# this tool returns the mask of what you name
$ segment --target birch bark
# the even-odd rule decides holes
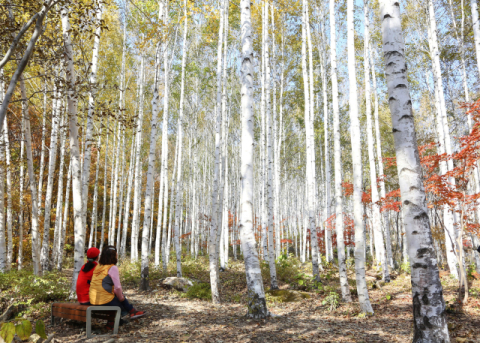
[[[55,267],[55,261],[57,261],[59,253],[58,249],[58,241],[60,236],[60,232],[62,215],[63,189],[64,174],[65,164],[65,123],[65,117],[62,113],[60,107],[59,109],[61,118],[60,127],[60,163],[58,175],[55,176],[58,177],[57,192],[57,199],[54,232],[53,246],[52,259],[48,261],[49,267],[48,265],[49,270]]]
[[[22,102],[22,120],[24,121],[25,129],[25,143],[27,158],[27,169],[29,178],[29,182],[31,194],[31,203],[32,209],[31,213],[32,251],[32,259],[35,275],[41,275],[39,249],[39,219],[38,214],[37,191],[36,177],[35,176],[33,166],[33,158],[31,140],[30,119],[26,89],[23,76],[20,76],[20,86]]]
[[[470,3],[472,15],[472,25],[474,33],[474,42],[476,55],[478,72],[480,77],[480,27],[478,9],[476,0],[470,0]]]
[[[3,135],[4,135],[6,163],[6,174],[7,196],[7,218],[6,216],[7,224],[7,270],[9,270],[13,261],[13,247],[12,228],[13,216],[12,193],[12,174],[11,157],[8,127],[7,119],[5,117],[4,130]],[[23,243],[19,242],[18,268],[22,267],[21,266],[21,258],[22,260],[20,245]],[[21,226],[19,232],[19,240],[23,240],[22,232],[23,233]]]
[[[341,143],[339,115],[338,90],[336,51],[336,35],[335,12],[335,5],[334,0],[330,0],[329,8],[330,12],[330,37],[331,41],[330,48],[332,91],[332,103],[334,123],[333,127],[334,135],[334,150],[335,188],[336,218],[336,225],[335,223],[337,237],[344,237],[343,216],[342,182],[341,175],[342,162],[341,157]],[[346,270],[344,239],[337,239],[338,262],[342,295],[344,301],[350,302],[351,300]]]
[[[222,77],[222,52],[224,16],[223,15],[225,3],[225,0],[220,0],[220,15],[219,35],[217,55],[217,79],[216,114],[215,155],[215,161],[213,187],[212,198],[212,215],[209,242],[209,263],[212,298],[213,303],[220,303],[219,284],[219,272],[217,255],[218,243],[218,229],[219,209],[221,206],[218,201],[220,170],[220,158],[221,136],[221,120],[222,114],[221,110],[222,96],[222,89],[221,85]]]
[[[309,58],[309,64],[308,69],[305,60],[304,84],[306,89],[305,96],[309,91],[308,98],[306,97],[305,102],[309,101],[308,112],[306,106],[306,132],[307,154],[307,192],[308,220],[311,238],[312,252],[312,272],[318,282],[320,281],[319,272],[318,239],[316,228],[315,211],[315,207],[317,202],[316,197],[316,185],[315,154],[314,127],[314,86],[312,49],[308,4],[307,0],[303,0],[303,8],[304,28],[305,32]],[[309,74],[306,73],[307,69],[309,70]]]
[[[95,177],[94,192],[92,211],[91,220],[91,233],[88,246],[90,247],[97,246],[97,241],[92,239],[94,235],[96,239],[97,226],[97,222],[98,200],[98,191],[99,173],[100,159],[101,137],[101,131],[100,129],[97,146],[96,167]]]
[[[62,226],[61,233],[59,237],[58,246],[57,250],[59,251],[58,258],[56,262],[57,264],[57,271],[61,271],[63,266],[63,262],[64,252],[63,254],[67,226],[69,207],[69,201],[70,191],[72,183],[71,178],[72,180],[72,164],[70,163],[68,168],[67,185],[64,206],[63,219],[61,224]]]
[[[50,140],[48,172],[47,183],[47,187],[45,197],[44,229],[43,242],[41,249],[40,262],[42,270],[49,270],[50,268],[49,250],[50,238],[50,232],[51,222],[50,218],[51,214],[52,197],[55,169],[56,169],[57,155],[58,136],[60,120],[60,113],[59,108],[60,102],[57,98],[55,107],[53,105],[52,122],[51,138]],[[41,189],[38,190],[41,194]]]
[[[139,97],[139,108],[136,126],[136,144],[135,168],[133,213],[131,239],[131,261],[136,261],[138,258],[138,244],[139,224],[141,204],[141,187],[142,182],[141,165],[141,154],[143,119],[143,93],[144,83],[145,61],[145,57],[142,54],[139,80],[140,84]]]
[[[399,3],[391,0],[382,0],[380,4],[382,25],[383,47],[385,63],[385,74],[387,82],[396,154],[398,174],[400,186],[403,216],[408,242],[408,250],[410,259],[414,318],[414,335],[413,342],[450,342],[449,337],[445,312],[442,286],[439,278],[438,269],[426,206],[426,200],[421,167],[413,118],[412,106],[406,72],[403,34],[401,26],[400,10]]]
[[[10,263],[8,261],[5,234],[5,221],[4,198],[4,188],[6,172],[5,163],[5,147],[4,136],[3,132],[0,132],[0,159],[1,163],[0,172],[0,273],[6,272],[9,268]],[[4,88],[3,79],[0,82],[0,103],[3,102]],[[0,75],[3,76],[3,71]]]
[[[272,121],[270,97],[270,77],[271,71],[269,57],[269,27],[268,23],[269,9],[268,3],[264,1],[265,11],[264,23],[265,27],[266,39],[264,47],[265,53],[265,61],[266,71],[265,76],[266,112],[266,125],[267,147],[267,193],[268,223],[268,242],[269,264],[271,289],[278,289],[275,261],[274,230],[274,199],[273,168],[272,125]],[[279,239],[277,230],[275,240]]]
[[[380,213],[380,209],[378,204],[379,198],[378,193],[374,149],[374,142],[372,134],[371,105],[371,95],[368,51],[369,53],[369,14],[368,3],[364,4],[364,18],[365,22],[364,37],[364,65],[365,85],[366,107],[367,131],[368,155],[369,159],[370,179],[370,183],[372,199],[372,220],[375,244],[376,260],[378,266],[382,266],[383,278],[386,282],[390,282],[388,263],[386,258]],[[359,183],[355,186],[359,187],[357,197],[355,199],[355,188],[354,191],[354,208],[356,205],[358,210],[362,208],[361,199],[361,173]],[[358,150],[360,150],[360,136],[355,143],[358,144]],[[362,152],[352,150],[352,156]],[[352,127],[352,132],[360,129],[359,125],[355,128]],[[352,137],[352,148],[355,146]],[[357,236],[356,238],[356,253],[357,251]],[[361,217],[357,218],[363,223]],[[361,248],[364,249],[364,241],[363,243]],[[361,156],[360,158],[360,170],[361,168]],[[363,226],[361,234],[363,238]],[[352,36],[350,43],[354,40]],[[356,201],[360,202],[358,205]],[[363,257],[363,250],[361,254]],[[389,234],[387,230],[386,234]],[[358,281],[357,286],[358,289]]]
[[[82,222],[85,229],[87,222],[87,206],[89,187],[91,156],[91,147],[93,131],[93,118],[95,107],[96,86],[97,80],[98,57],[101,33],[101,25],[103,10],[103,2],[99,0],[96,12],[96,26],[92,55],[91,69],[89,77],[89,96],[87,117],[86,132],[84,140],[84,145],[85,143],[81,178],[82,186]]]
[[[42,136],[40,164],[39,177],[38,196],[39,218],[41,215],[42,194],[43,190],[43,178],[45,163],[45,156],[46,146],[45,142],[46,134],[46,125],[47,103],[47,81],[45,78],[44,92],[43,113],[42,132]],[[55,85],[54,88],[54,98],[53,102],[55,103],[57,101],[55,98]],[[56,77],[58,72],[56,69]],[[54,111],[54,106],[52,106],[52,107]]]
[[[240,4],[241,18],[241,40],[242,44],[241,75],[241,81],[242,85],[241,92],[242,119],[241,160],[241,199],[240,222],[240,239],[245,262],[248,294],[247,297],[248,305],[247,316],[260,319],[265,318],[269,315],[266,304],[260,267],[256,246],[253,224],[253,148],[254,138],[253,125],[254,121],[253,114],[253,43],[251,17],[250,0],[241,0]]]
[[[125,203],[124,215],[123,224],[123,230],[120,247],[120,256],[125,259],[126,256],[126,244],[129,220],[130,208],[130,201],[131,195],[132,185],[134,174],[134,159],[136,146],[135,143],[135,139],[132,139],[131,152],[129,163],[130,163],[129,168],[127,186],[127,193]]]
[[[155,155],[157,135],[157,127],[158,105],[159,98],[158,87],[160,56],[160,49],[161,45],[159,41],[157,45],[155,59],[155,73],[153,94],[152,103],[152,110],[150,140],[150,146],[148,160],[147,182],[146,184],[145,197],[144,220],[142,234],[141,263],[141,277],[140,290],[148,290],[149,286],[149,261],[148,257],[149,245],[149,236],[151,220],[153,209],[152,203],[154,175],[154,166],[156,157]],[[160,7],[160,11],[164,8]]]
[[[71,292],[75,292],[78,274],[84,262],[84,244],[85,230],[82,219],[82,199],[81,176],[80,159],[77,124],[77,116],[76,79],[73,61],[73,49],[70,37],[70,26],[67,7],[63,6],[61,10],[63,38],[64,38],[65,60],[67,67],[66,77],[68,93],[67,99],[69,119],[69,129],[72,176],[72,192],[74,215],[74,235],[75,239],[74,262],[74,268]]]
[[[104,177],[103,179],[104,183],[103,187],[102,218],[102,222],[100,242],[100,251],[104,250],[103,249],[104,241],[104,233],[106,216],[107,200],[107,172],[108,158],[109,136],[109,118],[107,118],[106,137],[106,143],[104,155]]]
[[[177,156],[178,160],[176,190],[176,198],[175,229],[175,234],[174,238],[176,257],[177,277],[182,277],[181,260],[181,255],[180,234],[179,225],[181,224],[182,214],[181,210],[182,204],[181,200],[183,194],[182,183],[182,168],[183,126],[184,106],[185,78],[186,56],[187,33],[188,29],[188,15],[187,0],[184,0],[184,15],[185,17],[183,37],[181,77],[179,113],[177,128],[177,135],[178,145]]]

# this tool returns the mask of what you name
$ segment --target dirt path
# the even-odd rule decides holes
[[[245,306],[241,304],[229,304],[215,305],[207,301],[195,300],[185,300],[172,291],[162,289],[147,293],[140,293],[132,289],[126,291],[127,298],[138,308],[148,311],[149,315],[119,328],[119,335],[98,337],[86,340],[84,324],[68,321],[49,329],[57,331],[55,342],[207,342],[215,343],[238,342],[383,342],[411,342],[413,331],[411,297],[409,290],[399,291],[398,286],[393,284],[370,292],[375,312],[375,316],[363,318],[358,316],[358,304],[342,304],[335,311],[329,311],[322,303],[323,296],[313,294],[311,298],[296,303],[278,304],[269,307],[274,317],[264,321],[246,320],[245,315]],[[471,308],[466,309],[466,313],[449,315],[452,342],[480,342],[480,318],[475,308],[479,309],[480,302],[474,299]],[[93,326],[97,334],[104,334],[102,322]],[[391,294],[392,300],[386,300],[385,294]]]

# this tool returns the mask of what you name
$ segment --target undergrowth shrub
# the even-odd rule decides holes
[[[322,301],[322,305],[326,305],[330,311],[332,311],[336,309],[339,305],[339,297],[338,293],[334,292],[330,292],[328,296]]]
[[[119,268],[119,272],[122,284],[124,283],[127,284],[137,286],[139,285],[141,278],[141,262],[140,260],[133,262],[129,260],[125,259],[121,260],[118,266]]]
[[[44,302],[51,301],[66,300],[69,296],[69,292],[71,283],[71,279],[65,277],[55,271],[51,272],[45,271],[42,276],[35,276],[32,271],[26,270],[17,271],[13,270],[5,273],[0,273],[0,306],[3,307],[10,304],[19,305],[24,305],[27,307],[26,312],[41,308],[44,304]]]
[[[184,296],[190,299],[197,298],[197,299],[210,300],[212,299],[211,289],[210,284],[206,283],[197,283],[196,283],[188,289]]]

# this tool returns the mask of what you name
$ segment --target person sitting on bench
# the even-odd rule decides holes
[[[95,247],[92,247],[87,250],[87,263],[83,265],[79,273],[76,285],[76,290],[78,302],[82,305],[90,305],[89,294],[90,285],[95,267],[97,266],[98,257],[101,251]]]
[[[113,306],[117,306],[121,308],[122,313],[129,314],[130,319],[138,318],[145,315],[145,311],[138,311],[131,305],[123,294],[123,292],[119,276],[119,271],[116,265],[118,257],[116,247],[109,245],[103,248],[98,265],[94,270],[89,292],[90,302],[92,305]],[[113,323],[107,323],[107,328],[113,327]]]

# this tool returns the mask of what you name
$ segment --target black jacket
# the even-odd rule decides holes
[[[480,246],[478,246],[477,250],[480,254]]]

